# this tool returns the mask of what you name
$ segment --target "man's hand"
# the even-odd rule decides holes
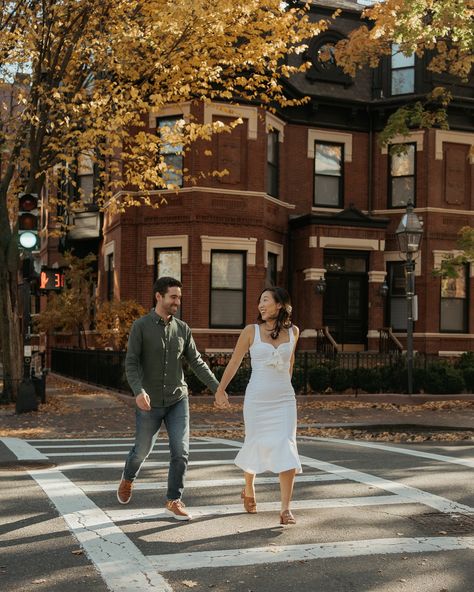
[[[215,394],[215,397],[214,406],[219,409],[226,409],[230,408],[230,404],[228,398],[228,396],[226,392],[222,390],[217,390]]]
[[[143,390],[136,397],[136,405],[142,410],[147,411],[151,410],[150,398],[148,394]]]

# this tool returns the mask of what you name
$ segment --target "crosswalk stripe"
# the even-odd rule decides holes
[[[92,451],[70,452],[47,452],[48,457],[75,457],[98,456],[126,456],[128,451]],[[218,452],[232,452],[232,448],[228,447],[226,448],[221,448],[193,449],[189,450],[191,454],[199,453]],[[150,454],[169,454],[169,449],[163,450],[153,450]]]
[[[170,572],[194,569],[256,565],[282,562],[392,554],[428,553],[474,549],[474,537],[409,537],[403,538],[372,539],[325,543],[259,547],[254,548],[167,554],[148,556],[149,561],[161,572]]]
[[[243,478],[232,478],[228,479],[196,480],[186,480],[186,490],[194,488],[234,486],[237,485],[242,486],[243,482]],[[296,483],[319,482],[329,482],[342,480],[342,477],[335,475],[326,475],[300,475],[296,476]],[[117,482],[110,484],[93,484],[79,485],[84,492],[89,493],[98,493],[116,491],[117,487]],[[154,483],[136,483],[134,485],[134,490],[160,490],[167,489],[168,485],[166,482]],[[279,483],[279,477],[256,477],[256,485]]]
[[[331,508],[388,505],[399,505],[412,503],[411,500],[394,495],[376,495],[372,496],[366,496],[337,498],[318,500],[294,500],[291,505],[294,510],[301,510]],[[119,522],[141,520],[152,520],[170,516],[153,508],[134,508],[126,507],[126,508],[115,510],[106,510],[109,517],[115,522]],[[188,508],[193,517],[203,517],[219,515],[238,514],[245,513],[242,504],[230,504],[226,505],[218,505],[195,507]],[[258,512],[278,512],[280,508],[280,502],[258,502]]]
[[[110,469],[123,468],[125,460],[125,456],[123,461],[111,462],[104,461],[90,462],[78,462],[64,463],[56,466],[55,470],[65,471],[99,469],[99,470]],[[187,467],[199,466],[228,465],[235,466],[233,457],[232,459],[212,460],[190,460]],[[145,469],[153,468],[169,467],[169,461],[146,461],[141,470],[141,475]],[[49,471],[53,469],[45,469]]]
[[[69,448],[74,449],[101,448],[128,447],[134,441],[128,441],[121,443],[110,443],[104,442],[100,444],[96,444],[78,443],[70,445],[66,443],[60,444],[44,445],[36,444],[35,447],[40,450],[51,449]],[[155,446],[168,448],[169,444],[167,440],[163,441],[160,440],[155,443]],[[206,442],[197,442],[191,441],[190,444],[194,446],[201,446],[210,445]],[[229,449],[237,448],[234,445],[231,445],[226,448]],[[199,450],[198,448],[195,450]]]

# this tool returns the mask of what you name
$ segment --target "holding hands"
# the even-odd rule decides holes
[[[218,409],[226,409],[230,408],[230,404],[228,398],[228,396],[225,390],[219,387],[215,393],[215,397],[214,406]]]

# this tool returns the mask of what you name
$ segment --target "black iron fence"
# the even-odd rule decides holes
[[[126,351],[90,350],[53,348],[51,354],[51,368],[54,372],[94,384],[131,393],[125,375],[124,364]],[[402,355],[395,353],[377,353],[367,352],[339,353],[329,356],[315,352],[296,352],[293,376],[293,384],[297,393],[308,394],[312,390],[310,384],[315,384],[310,375],[318,368],[325,368],[353,371],[360,369],[361,380],[364,375],[363,369],[371,370],[401,367],[405,364]],[[250,373],[250,361],[247,355],[230,387],[230,393],[242,393],[245,389]],[[219,379],[232,354],[228,353],[202,355]],[[188,383],[192,392],[198,393],[206,388],[187,370]],[[419,354],[415,356],[415,368],[426,368],[427,364],[436,359],[436,357]],[[356,384],[356,389],[364,386]]]

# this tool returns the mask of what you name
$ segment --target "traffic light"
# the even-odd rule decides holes
[[[35,250],[39,248],[38,222],[39,218],[39,201],[38,194],[30,193],[20,193],[19,198],[18,227],[18,243],[20,248],[30,251]]]

